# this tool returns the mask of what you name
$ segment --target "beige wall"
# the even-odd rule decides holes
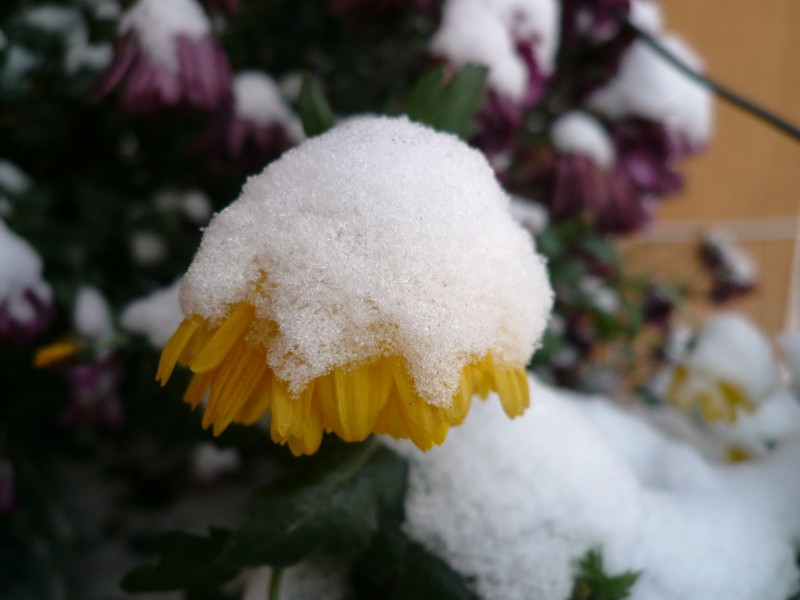
[[[730,305],[748,313],[770,332],[778,331],[783,325],[794,242],[785,238],[793,236],[800,203],[800,145],[737,109],[717,99],[715,134],[706,154],[685,164],[686,193],[661,205],[659,221],[651,235],[640,242],[625,244],[625,253],[637,267],[698,282],[691,244],[675,240],[693,238],[701,223],[725,221],[755,257],[761,270],[761,284],[756,295]],[[721,82],[800,125],[800,0],[663,0],[667,27],[687,40],[703,57],[708,73]]]

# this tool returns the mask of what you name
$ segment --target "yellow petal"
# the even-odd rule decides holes
[[[194,315],[184,320],[173,334],[163,349],[160,358],[156,378],[160,383],[162,387],[167,383],[182,352],[203,321],[202,317],[198,315]]]
[[[37,350],[34,360],[34,366],[37,368],[47,367],[70,357],[80,350],[80,345],[70,342],[56,342]]]
[[[192,359],[189,367],[196,373],[207,372],[219,366],[231,350],[248,329],[254,316],[254,308],[246,303],[240,303],[220,326],[197,356]]]

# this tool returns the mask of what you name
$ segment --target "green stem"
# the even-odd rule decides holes
[[[275,567],[272,572],[269,590],[269,600],[280,600],[280,585],[283,568]]]

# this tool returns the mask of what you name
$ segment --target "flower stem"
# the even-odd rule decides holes
[[[269,600],[280,600],[280,585],[283,568],[275,567],[272,572],[270,583],[269,592]]]
[[[630,30],[658,54],[687,76],[708,88],[718,96],[787,135],[796,141],[800,142],[800,128],[752,101],[747,99],[714,80],[704,75],[691,67],[666,48],[650,34],[646,32],[630,21],[628,17],[619,10],[614,10],[613,15],[622,26]]]

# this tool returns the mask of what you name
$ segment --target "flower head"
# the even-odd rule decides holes
[[[267,163],[304,139],[305,135],[300,121],[287,105],[277,84],[267,74],[255,71],[245,71],[235,76],[233,84],[233,109],[223,114],[199,145],[215,150],[221,148],[224,155],[249,171],[258,171]]]
[[[758,271],[757,266],[752,257],[727,234],[719,230],[713,230],[706,233],[701,241],[699,252],[700,261],[711,279],[711,288],[708,294],[714,303],[723,303],[734,298],[747,294],[754,289],[758,281]]]
[[[675,368],[667,394],[668,399],[680,408],[685,409],[697,406],[708,420],[736,421],[738,409],[753,412],[757,405],[778,388],[780,377],[769,343],[757,329],[743,317],[733,313],[719,313],[708,319],[695,345],[683,361]]]
[[[195,408],[209,394],[203,422],[218,434],[233,422],[252,423],[270,411],[272,438],[298,454],[315,452],[325,430],[348,441],[362,440],[374,431],[410,439],[424,450],[443,441],[450,426],[464,419],[473,394],[496,390],[509,416],[519,415],[528,404],[524,367],[545,326],[552,299],[544,266],[532,249],[531,239],[509,216],[508,201],[483,156],[456,139],[402,119],[357,118],[290,151],[245,185],[241,198],[213,219],[181,287],[181,303],[186,318],[164,348],[157,378],[166,384],[176,363],[188,365],[195,374],[184,399]]]
[[[97,97],[105,96],[117,87],[121,87],[120,104],[124,110],[131,113],[151,112],[166,107],[189,107],[202,110],[214,110],[228,100],[230,95],[231,76],[227,59],[212,37],[208,18],[195,0],[139,0],[123,17],[120,26],[120,36],[115,46],[112,63],[99,82],[97,88]]]
[[[34,337],[53,316],[52,295],[50,287],[42,278],[42,262],[40,257],[29,243],[15,234],[0,219],[0,346],[7,341],[25,342]]]

